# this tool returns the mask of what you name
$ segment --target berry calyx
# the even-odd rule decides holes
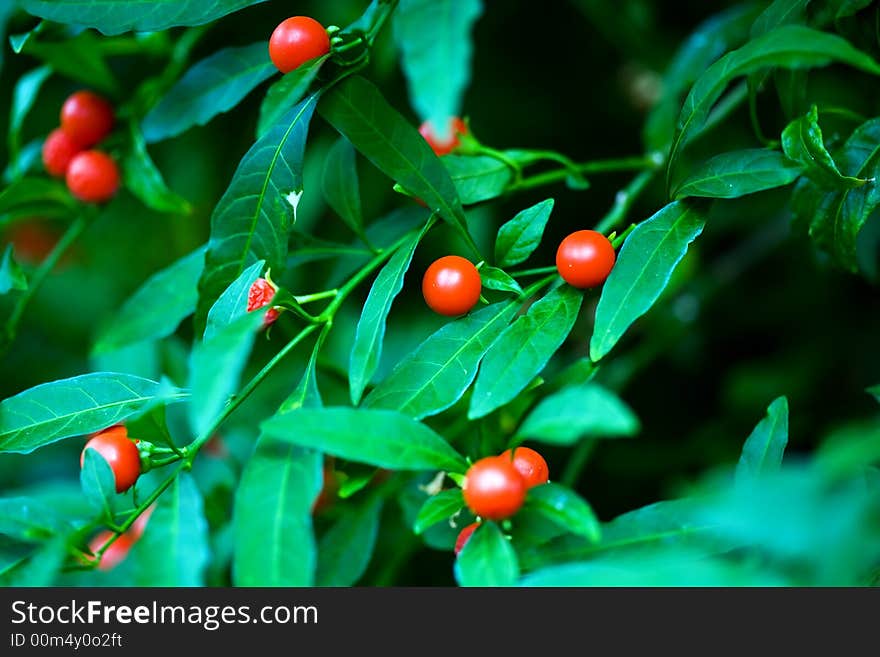
[[[251,286],[248,294],[247,311],[250,312],[263,308],[270,304],[278,288],[269,280],[265,278],[258,278]],[[267,327],[276,321],[281,312],[275,308],[270,308],[265,314],[262,326]]]
[[[523,478],[527,489],[549,482],[549,468],[544,458],[536,451],[527,447],[517,447],[513,451],[509,449],[502,453],[500,457],[510,460]]]
[[[54,177],[64,178],[71,161],[82,149],[78,143],[65,132],[59,128],[52,131],[45,140],[42,147],[42,161],[47,172]]]
[[[115,120],[113,106],[102,97],[89,91],[77,91],[68,97],[62,106],[60,114],[61,129],[75,142],[82,148],[89,148],[104,139],[112,130]]]
[[[573,233],[564,238],[558,248],[556,256],[556,266],[561,277],[568,283],[574,287],[582,289],[595,287],[602,284],[607,278],[615,264],[616,256],[614,249],[609,240],[599,232],[591,230],[581,230]]]
[[[116,163],[109,155],[97,150],[79,152],[71,161],[66,172],[66,182],[69,190],[75,197],[84,202],[99,203],[106,202],[114,196],[118,189],[120,177]]]
[[[480,526],[480,522],[475,522],[462,529],[457,538],[455,543],[454,552],[455,556],[458,556],[461,551],[476,529]]]
[[[451,117],[447,127],[446,135],[441,137],[437,132],[433,125],[428,121],[423,122],[419,127],[419,131],[431,147],[436,155],[441,156],[450,153],[460,146],[461,143],[460,136],[468,134],[468,127],[460,117]]]
[[[468,469],[462,487],[465,502],[471,511],[480,518],[492,520],[502,520],[513,516],[523,505],[526,495],[526,485],[523,478],[510,459],[495,456],[481,459],[476,462]]]
[[[423,296],[428,306],[437,313],[446,316],[456,316],[464,314],[471,310],[479,300],[482,285],[479,272],[471,262],[460,256],[450,255],[438,259],[429,266],[423,277],[422,286]]]
[[[98,452],[111,468],[114,476],[116,492],[121,493],[129,489],[137,480],[140,474],[140,455],[136,443],[129,438],[124,427],[115,426],[97,434],[87,442],[81,454],[80,465],[84,465],[85,454],[88,449],[92,449]]]
[[[326,54],[330,51],[330,39],[324,27],[317,21],[309,17],[301,16],[294,16],[284,20],[274,30],[269,41],[269,52],[270,58],[277,68],[283,73],[288,73],[308,61]]]

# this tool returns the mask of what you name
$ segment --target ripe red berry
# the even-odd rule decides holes
[[[423,296],[428,306],[437,313],[447,316],[455,316],[468,313],[479,300],[481,289],[481,281],[479,273],[475,266],[468,260],[459,256],[449,255],[438,259],[429,266],[424,275],[422,283]]]
[[[60,113],[61,129],[82,148],[89,148],[102,140],[111,132],[114,122],[114,111],[110,103],[101,97],[89,91],[79,91],[74,93],[65,100]]]
[[[509,449],[502,453],[501,457],[505,459],[511,460],[514,466],[519,472],[523,478],[527,489],[546,483],[549,479],[549,468],[544,458],[536,451],[527,447],[516,447],[514,453]]]
[[[454,553],[457,557],[476,529],[479,527],[480,523],[475,522],[463,528],[456,539],[454,550]]]
[[[272,61],[282,73],[287,73],[297,68],[303,63],[328,53],[330,49],[330,40],[325,28],[317,21],[309,17],[301,16],[294,16],[283,21],[274,29],[269,41],[269,54]]]
[[[249,291],[248,296],[247,311],[250,312],[264,307],[270,304],[277,290],[277,289],[271,282],[264,278],[258,278],[252,285]],[[276,321],[280,313],[276,308],[270,308],[266,313],[264,317],[263,326],[267,327]]]
[[[110,570],[124,560],[136,540],[127,532],[120,535],[106,550],[101,556],[98,566],[98,569],[105,571]],[[89,548],[93,553],[97,553],[100,548],[113,536],[113,532],[104,529],[89,542]]]
[[[59,128],[52,131],[45,140],[42,147],[42,158],[45,169],[51,175],[57,177],[64,177],[71,161],[82,149],[69,135]]]
[[[474,463],[467,471],[462,488],[465,502],[473,513],[482,518],[492,520],[502,520],[515,514],[524,503],[527,489],[522,476],[509,459],[495,456],[483,458]]]
[[[117,493],[121,493],[129,489],[136,481],[140,474],[140,458],[138,448],[134,441],[129,439],[124,427],[111,427],[110,429],[97,434],[87,442],[81,454],[81,467],[83,466],[86,450],[91,449],[96,450],[110,466],[114,475]]]
[[[69,190],[75,197],[84,202],[99,203],[107,201],[113,197],[118,189],[119,183],[119,172],[115,162],[110,156],[100,151],[92,150],[82,152],[76,155],[70,163],[66,176],[66,182]]]
[[[463,120],[458,117],[452,117],[449,121],[447,132],[445,137],[440,137],[431,123],[427,121],[423,122],[419,127],[419,131],[431,147],[437,156],[442,156],[448,154],[457,148],[460,144],[460,136],[468,134],[468,129]]]
[[[605,281],[614,265],[616,257],[614,249],[610,242],[605,236],[598,232],[590,230],[581,230],[573,233],[564,238],[558,248],[556,256],[556,264],[558,272],[565,281],[574,287],[583,289],[598,286]]]

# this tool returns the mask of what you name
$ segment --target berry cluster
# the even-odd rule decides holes
[[[60,126],[48,135],[42,147],[42,158],[45,169],[52,176],[65,178],[69,190],[75,197],[84,202],[99,203],[105,202],[114,196],[119,186],[119,172],[115,161],[103,151],[94,149],[112,130],[115,118],[112,106],[103,98],[89,91],[77,91],[68,97],[63,104],[60,113]]]

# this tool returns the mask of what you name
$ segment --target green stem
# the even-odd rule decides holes
[[[626,187],[625,187],[616,194],[614,203],[609,211],[598,223],[595,230],[604,234],[624,220],[636,199],[641,195],[656,173],[656,169],[640,172]]]
[[[510,190],[520,190],[529,189],[559,182],[565,180],[573,170],[583,174],[628,171],[654,170],[657,166],[657,159],[647,156],[632,157],[593,161],[577,164],[573,167],[566,167],[542,173],[523,179],[518,183],[511,186]]]
[[[294,299],[300,304],[304,304],[328,298],[335,297],[339,292],[338,288],[321,292],[306,295],[294,296]]]
[[[520,298],[522,299],[526,299],[534,294],[547,285],[554,281],[558,276],[558,274],[555,267],[553,269],[553,273],[525,288]]]
[[[582,471],[596,445],[596,441],[592,439],[585,439],[574,450],[568,460],[568,462],[561,478],[560,483],[570,488],[574,487],[580,477]]]
[[[521,270],[507,273],[514,278],[538,275],[549,274],[558,270],[554,265],[545,267]]]
[[[400,0],[389,0],[389,1],[381,5],[381,10],[375,18],[373,23],[368,30],[365,35],[367,43],[371,45],[387,20],[395,10],[399,1]]]
[[[631,224],[624,232],[619,235],[615,236],[611,241],[612,247],[616,250],[620,247],[629,235],[636,228],[636,224]]]

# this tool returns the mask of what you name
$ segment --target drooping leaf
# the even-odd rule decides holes
[[[176,214],[189,214],[192,210],[188,201],[170,189],[164,180],[161,173],[149,155],[143,135],[132,125],[130,147],[126,152],[122,164],[122,172],[125,187],[144,203],[148,207],[158,211]]]
[[[328,204],[353,232],[360,237],[364,236],[363,218],[354,147],[342,136],[330,149],[325,158],[324,169],[322,179],[322,188],[324,197]]]
[[[840,171],[824,144],[822,133],[818,123],[818,110],[814,104],[807,114],[791,122],[783,131],[781,143],[787,157],[803,165],[805,175],[822,187],[834,189],[847,189],[864,185],[866,180],[844,175]]]
[[[770,472],[778,470],[782,463],[784,451],[788,441],[788,405],[787,398],[783,396],[776,399],[769,405],[766,416],[754,429],[745,442],[736,471],[736,475],[738,479],[749,476],[757,476]]]
[[[501,269],[489,266],[482,266],[479,271],[482,285],[484,288],[496,290],[504,292],[511,292],[522,296],[523,291],[520,285],[509,275]]]
[[[247,313],[248,297],[251,286],[263,271],[265,264],[264,260],[259,260],[242,272],[239,276],[220,296],[209,311],[203,340],[208,340],[215,336],[219,331]]]
[[[511,168],[505,163],[495,158],[484,156],[464,156],[453,154],[448,154],[441,158],[451,177],[461,201],[464,205],[474,204],[502,196],[512,178]]]
[[[497,266],[504,267],[518,264],[527,259],[540,243],[545,227],[553,208],[554,199],[550,198],[520,212],[512,219],[500,227],[495,246],[495,258]]]
[[[494,522],[482,522],[470,537],[456,559],[454,570],[456,579],[459,585],[465,587],[488,587],[513,586],[519,575],[519,566],[516,554],[513,548]]]
[[[665,288],[675,268],[684,256],[690,243],[701,233],[705,222],[704,213],[700,206],[686,201],[674,201],[637,226],[622,246],[616,262],[604,285],[596,313],[593,334],[590,343],[590,358],[596,362],[607,354],[634,321],[647,312]]]
[[[282,118],[289,108],[299,103],[306,94],[322,65],[330,55],[326,55],[307,62],[284,75],[270,86],[261,104],[256,137],[261,138]]]
[[[80,473],[80,480],[83,491],[93,510],[105,518],[112,518],[113,505],[112,501],[116,494],[115,476],[111,467],[101,454],[91,448],[84,450],[83,464]]]
[[[0,263],[0,295],[4,295],[13,290],[22,291],[26,290],[28,286],[27,279],[18,262],[14,259],[13,246],[10,242],[5,248]]]
[[[459,512],[464,507],[464,501],[461,489],[455,488],[441,491],[435,495],[429,496],[422,506],[417,515],[413,529],[414,533],[421,534],[427,529]]]
[[[527,505],[569,532],[583,537],[592,542],[598,542],[601,537],[601,530],[599,522],[589,504],[573,491],[561,485],[553,483],[547,483],[528,490]]]
[[[316,586],[352,586],[361,578],[371,559],[378,533],[380,516],[384,500],[379,495],[374,495],[358,508],[344,514],[322,537],[319,544]]]
[[[790,184],[798,177],[803,170],[803,166],[789,159],[779,152],[765,149],[747,149],[720,154],[711,158],[696,169],[678,188],[672,196],[676,199],[681,199],[689,196],[719,198],[735,198],[761,191]]]

